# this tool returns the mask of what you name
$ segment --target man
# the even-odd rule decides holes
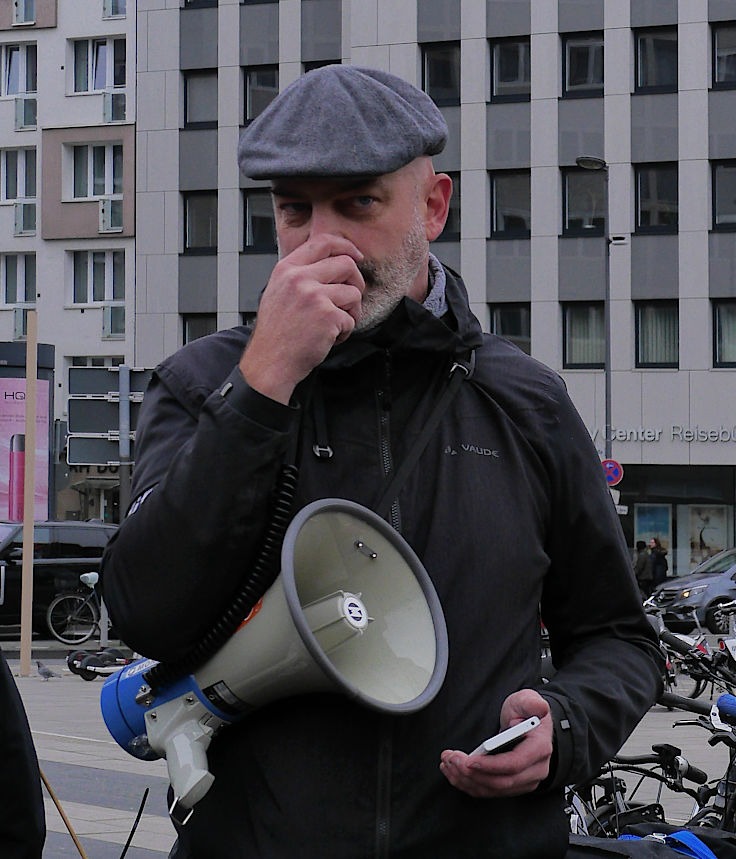
[[[563,856],[568,843],[561,788],[593,771],[619,747],[661,688],[658,652],[641,607],[627,552],[595,450],[558,377],[501,339],[482,334],[460,278],[428,253],[447,216],[452,181],[434,170],[431,159],[444,145],[448,129],[430,98],[397,77],[375,70],[335,65],[309,73],[287,88],[244,133],[239,150],[240,168],[250,177],[271,180],[280,258],[263,293],[254,330],[234,329],[190,344],[158,368],[141,410],[132,509],[105,558],[105,595],[123,639],[142,653],[164,661],[183,655],[214,624],[249,571],[267,520],[273,487],[285,462],[299,466],[296,508],[322,497],[341,497],[375,507],[388,479],[407,458],[445,390],[455,363],[469,372],[392,503],[387,517],[422,559],[438,591],[448,626],[450,655],[446,680],[437,698],[420,713],[395,718],[375,713],[338,695],[314,694],[271,703],[215,738],[208,754],[215,783],[180,832],[176,857],[547,857]],[[513,750],[493,758],[465,754],[494,732],[534,714],[542,723]],[[540,683],[540,603],[558,673],[547,686]]]
[[[634,574],[644,599],[648,598],[651,594],[654,588],[653,574],[649,556],[645,542],[641,540],[636,542],[636,556],[634,562]]]

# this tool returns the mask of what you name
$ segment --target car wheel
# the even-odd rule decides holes
[[[714,634],[726,634],[729,630],[729,616],[720,610],[720,605],[731,600],[721,599],[716,602],[707,609],[705,619],[708,630]]]

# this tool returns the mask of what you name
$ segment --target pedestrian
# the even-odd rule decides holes
[[[46,827],[39,766],[25,710],[14,680],[3,654],[0,650],[0,756],[2,763],[0,782],[0,855],[5,859],[40,859],[45,841]]]
[[[648,598],[654,590],[652,567],[646,544],[643,540],[636,541],[636,555],[634,561],[634,574],[644,599]]]
[[[461,278],[429,252],[447,217],[453,182],[432,166],[448,135],[442,114],[425,94],[394,75],[373,69],[335,65],[309,72],[283,91],[245,131],[240,142],[238,163],[247,177],[271,182],[280,257],[262,294],[255,327],[240,327],[192,342],[157,367],[139,416],[131,511],[106,550],[103,578],[105,597],[118,631],[132,648],[157,660],[181,658],[213,626],[248,572],[268,520],[272,490],[285,463],[298,465],[297,509],[319,498],[340,497],[373,507],[436,409],[455,371],[466,375],[386,515],[420,557],[438,592],[449,630],[449,666],[442,690],[423,711],[402,717],[376,713],[341,695],[314,693],[271,703],[215,737],[207,755],[215,783],[177,834],[176,858],[453,857],[562,857],[568,842],[563,786],[591,776],[621,745],[660,692],[662,668],[657,643],[645,616],[621,529],[594,447],[558,376],[501,338],[483,334]],[[484,738],[531,715],[542,721],[513,751],[496,756],[468,756]],[[540,605],[557,673],[546,686],[540,678]]]
[[[649,558],[654,589],[666,580],[668,571],[667,550],[662,546],[659,538],[655,536],[650,539],[649,544]]]

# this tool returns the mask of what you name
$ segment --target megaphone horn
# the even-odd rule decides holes
[[[195,672],[154,694],[140,679],[156,662],[141,659],[107,679],[102,691],[102,711],[108,729],[121,746],[135,756],[150,759],[166,757],[175,799],[171,814],[185,823],[194,805],[206,792],[214,780],[207,767],[206,751],[216,730],[279,698],[316,691],[338,691],[375,710],[396,714],[417,712],[438,694],[446,674],[448,654],[447,633],[440,603],[429,576],[416,555],[399,534],[371,510],[350,501],[326,498],[306,506],[294,518],[284,535],[279,576],[227,643]]]

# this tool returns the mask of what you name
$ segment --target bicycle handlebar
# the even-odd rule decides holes
[[[695,648],[694,646],[685,642],[674,634],[667,630],[664,630],[659,633],[660,640],[676,652],[685,656],[690,655]]]
[[[672,707],[701,715],[710,716],[711,704],[697,699],[690,699],[673,693],[665,692],[658,698],[658,703],[668,707]]]

